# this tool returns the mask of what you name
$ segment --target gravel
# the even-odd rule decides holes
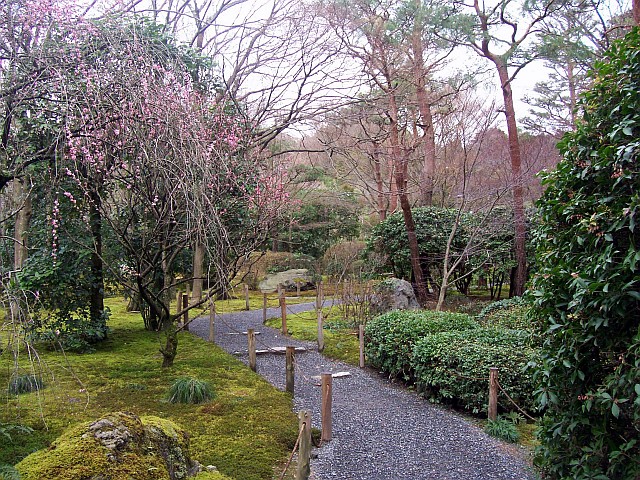
[[[238,334],[252,327],[257,333],[257,349],[288,345],[305,347],[308,351],[295,354],[295,411],[310,410],[313,425],[319,427],[321,398],[319,375],[324,372],[348,372],[352,375],[333,379],[333,439],[313,452],[311,478],[315,480],[341,479],[346,480],[418,480],[519,480],[536,478],[522,450],[489,437],[479,428],[456,414],[433,405],[411,392],[392,384],[372,369],[362,369],[326,358],[317,352],[316,343],[300,341],[281,335],[279,331],[262,325],[262,310],[220,315],[216,316],[215,343],[248,364],[246,335]],[[257,372],[279,389],[285,389],[285,356],[280,354],[264,354],[257,357]],[[208,339],[208,317],[200,317],[190,324],[191,333]],[[313,303],[288,306],[290,314],[312,309]],[[279,316],[279,309],[270,308],[267,317]]]

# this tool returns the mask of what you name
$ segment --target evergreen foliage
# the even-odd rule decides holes
[[[640,202],[640,181],[638,153],[640,149],[640,32],[636,28],[621,41],[614,44],[603,62],[597,64],[593,73],[594,85],[582,98],[583,119],[576,131],[566,135],[560,143],[563,160],[544,180],[547,189],[539,204],[542,225],[539,230],[537,251],[540,270],[534,281],[535,311],[542,328],[546,330],[542,363],[537,373],[539,399],[546,412],[539,434],[541,442],[537,459],[550,479],[638,479],[640,474],[640,294],[640,231],[636,225]]]

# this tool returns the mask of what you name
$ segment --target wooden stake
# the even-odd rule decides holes
[[[268,303],[267,293],[263,293],[263,324],[265,324],[267,320],[267,301]]]
[[[184,331],[189,331],[189,315],[188,310],[186,310],[183,317]],[[189,304],[189,297],[188,293],[184,293],[182,297],[182,305],[184,309],[188,308]]]
[[[299,427],[302,432],[299,445],[299,452],[297,469],[295,477],[295,480],[308,480],[311,472],[310,467],[311,445],[312,447],[311,436],[311,419],[310,412],[306,411],[302,411],[298,413],[299,423]]]
[[[281,324],[282,329],[282,333],[283,335],[287,335],[287,331],[286,316],[287,316],[286,309],[286,298],[284,294],[284,290],[282,290],[281,289],[279,301],[280,299],[281,314],[282,326]]]
[[[245,310],[249,311],[250,309],[249,290],[249,286],[245,284],[244,283],[243,287],[245,299]]]
[[[359,325],[359,352],[360,356],[359,363],[360,368],[364,368],[365,366],[364,340],[364,325],[360,324],[362,325]]]
[[[498,381],[498,368],[494,367],[490,367],[489,386],[489,393],[488,416],[489,419],[495,421],[497,418],[497,407]]]
[[[323,315],[322,311],[323,301],[323,288],[322,281],[319,281],[317,287],[316,305],[317,315],[317,336],[318,352],[322,352],[325,346],[324,342],[323,327]]]
[[[293,397],[294,393],[294,385],[295,381],[294,372],[294,364],[295,346],[287,346],[286,349],[286,392],[290,393]]]
[[[321,440],[329,442],[332,438],[332,373],[321,373],[322,385],[322,394],[321,417],[322,426],[321,435]]]
[[[209,325],[209,342],[214,342],[215,340],[214,334],[215,310],[215,302],[213,298],[210,298],[210,304]]]
[[[256,342],[254,329],[247,329],[248,346],[249,366],[255,373],[257,371],[256,360]]]

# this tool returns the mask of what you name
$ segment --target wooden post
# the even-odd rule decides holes
[[[322,284],[321,280],[318,284],[317,289],[316,305],[317,313],[317,336],[318,352],[322,352],[325,346],[324,342],[323,329],[323,315],[322,311],[323,301],[323,291]]]
[[[300,297],[300,281],[298,280],[296,280],[296,289],[297,297]]]
[[[294,385],[295,381],[294,372],[294,360],[295,346],[287,346],[286,349],[286,392],[290,393],[293,397],[294,393]]]
[[[182,308],[182,295],[183,295],[181,291],[177,291],[176,294],[176,315]]]
[[[497,403],[498,386],[497,382],[498,378],[498,368],[494,367],[490,367],[489,386],[489,395],[488,414],[488,418],[495,421],[497,418]]]
[[[283,335],[287,335],[286,312],[286,298],[284,292],[284,290],[281,290],[279,299],[281,308],[282,332]]]
[[[213,298],[210,298],[210,304],[209,325],[209,342],[214,342],[215,340],[214,333],[215,311],[215,302]]]
[[[189,315],[188,310],[184,312],[183,320],[184,328],[185,331],[189,331]],[[189,304],[189,297],[188,293],[184,293],[182,297],[182,305],[184,309],[188,308]]]
[[[321,422],[322,423],[321,438],[322,442],[332,440],[332,373],[322,373],[321,377],[322,381],[322,387]]]
[[[298,413],[299,423],[299,428],[302,432],[300,437],[298,463],[295,478],[295,480],[308,480],[311,472],[310,467],[311,445],[312,447],[311,436],[311,419],[310,412],[306,411],[302,411]]]
[[[267,293],[263,293],[263,324],[266,323],[267,317],[267,301],[268,303]]]
[[[364,340],[364,325],[360,324],[362,325],[359,325],[359,351],[360,355],[359,364],[360,368],[364,368],[365,366]]]
[[[250,309],[249,289],[249,286],[246,284],[244,284],[243,287],[245,299],[245,310],[249,311]]]
[[[255,372],[257,371],[256,360],[256,342],[254,329],[248,329],[247,333],[248,343],[248,349],[249,367]]]

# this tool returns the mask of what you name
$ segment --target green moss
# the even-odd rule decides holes
[[[338,360],[354,365],[359,365],[359,344],[356,330],[346,327],[341,329],[324,330],[323,334],[325,345],[324,355],[330,358]],[[315,310],[287,316],[287,328],[289,335],[297,339],[309,341],[317,341],[317,316]],[[326,321],[337,320],[334,324],[346,324],[340,321],[340,314],[338,310],[329,308],[323,309]],[[282,324],[280,317],[267,319],[266,325],[271,327],[280,329]]]
[[[160,342],[157,333],[145,331],[139,314],[125,312],[126,304],[120,299],[107,299],[112,314],[110,321],[111,334],[108,340],[97,346],[95,354],[69,354],[65,357],[53,352],[40,352],[43,379],[49,387],[41,392],[28,393],[7,400],[0,414],[0,421],[27,425],[35,429],[31,435],[15,435],[12,442],[0,437],[0,463],[14,464],[35,450],[46,448],[67,429],[114,411],[128,411],[140,416],[152,416],[175,422],[189,433],[191,456],[204,465],[215,465],[223,476],[240,480],[259,480],[272,477],[274,467],[286,460],[297,434],[297,419],[293,413],[291,398],[277,390],[239,361],[217,347],[187,333],[181,335],[175,366],[168,369],[161,369]],[[196,377],[210,383],[218,394],[214,401],[199,405],[174,405],[165,401],[166,390],[177,377]],[[0,355],[0,382],[8,383],[13,359]],[[53,475],[45,478],[66,478]]]

